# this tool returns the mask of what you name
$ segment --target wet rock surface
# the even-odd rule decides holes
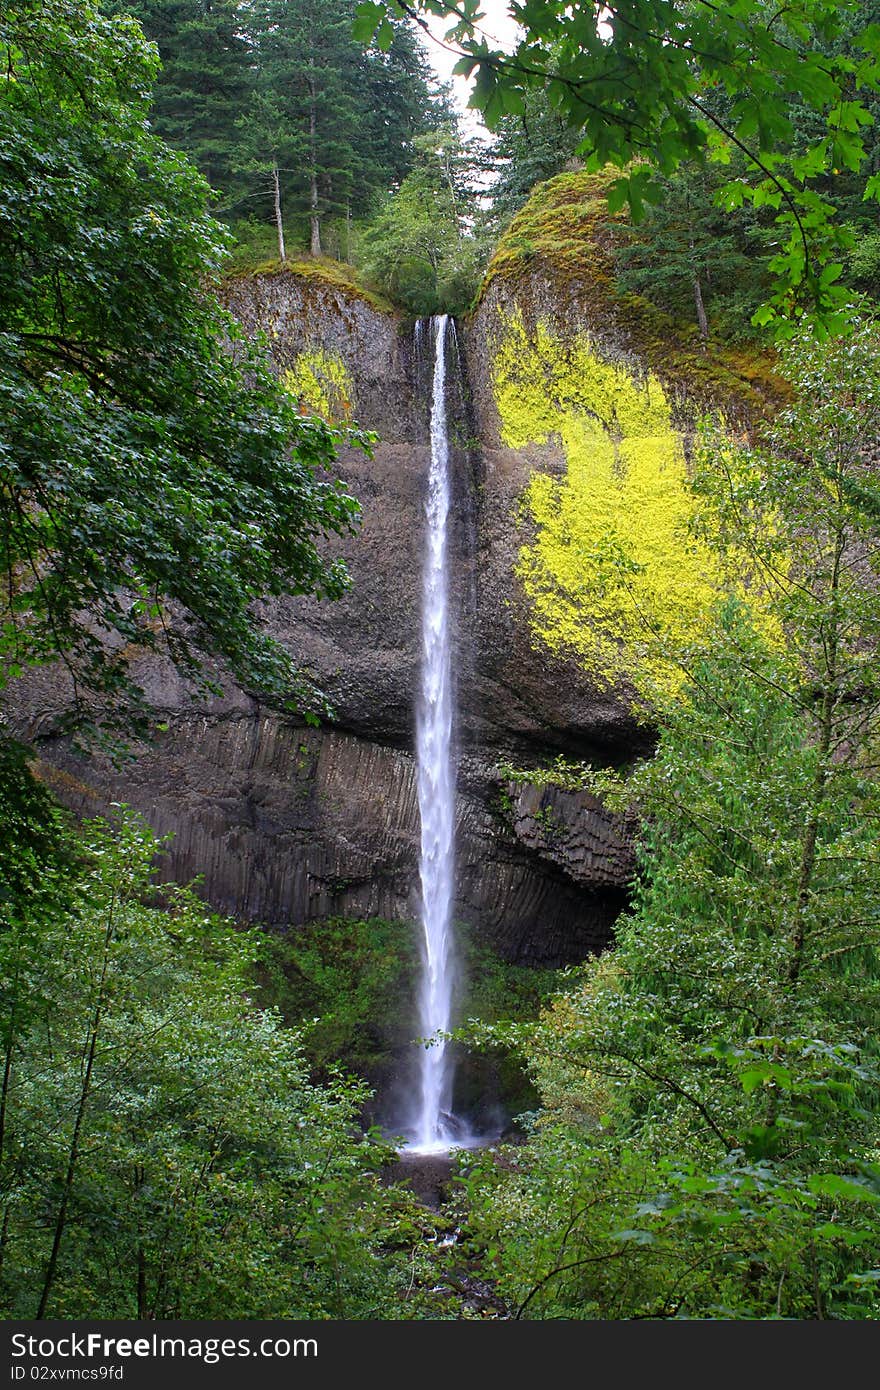
[[[417,914],[419,827],[414,758],[410,752],[340,731],[300,728],[254,706],[252,710],[199,713],[165,710],[168,726],[138,758],[120,769],[99,758],[82,756],[61,739],[36,740],[43,758],[43,774],[62,799],[82,815],[98,814],[117,801],[141,810],[159,834],[172,836],[161,861],[161,874],[182,882],[203,875],[204,893],[215,907],[240,919],[282,926],[334,916],[404,918]],[[607,944],[629,874],[631,849],[618,822],[587,797],[564,798],[563,811],[571,820],[561,840],[524,805],[513,822],[497,807],[490,770],[480,765],[481,777],[462,777],[457,798],[457,918],[471,922],[507,959],[533,964],[574,960]]]
[[[404,1152],[383,1170],[383,1182],[407,1186],[423,1204],[438,1211],[449,1198],[455,1164],[450,1154],[428,1155]]]
[[[430,1155],[404,1152],[383,1170],[382,1181],[408,1188],[421,1203],[440,1216],[440,1224],[436,1237],[436,1281],[430,1290],[434,1298],[448,1301],[458,1317],[472,1319],[508,1319],[511,1310],[498,1295],[491,1280],[484,1278],[478,1259],[466,1257],[459,1243],[460,1231],[444,1210],[453,1198],[458,1161],[449,1154]]]

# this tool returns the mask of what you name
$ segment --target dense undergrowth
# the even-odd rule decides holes
[[[256,1007],[252,972],[259,941],[217,918],[186,888],[151,888],[156,841],[142,821],[124,812],[74,831],[13,750],[4,754],[0,1021],[3,1041],[3,1077],[0,1095],[0,1305],[8,1318],[392,1318],[420,1316],[419,1270],[431,1260],[435,1219],[403,1190],[383,1184],[378,1176],[392,1151],[360,1122],[367,1089],[338,1067],[327,1067],[320,1086],[311,1080],[302,1029],[286,1025],[276,1010]]]
[[[412,1049],[417,950],[412,923],[334,919],[285,937],[234,926],[213,914],[189,888],[154,883],[162,848],[142,819],[125,810],[77,828],[33,775],[24,749],[2,744],[0,1005],[3,1051],[0,1103],[0,1304],[7,1317],[382,1319],[467,1316],[439,1236],[450,1224],[383,1176],[395,1151],[369,1123],[375,1100],[367,1081],[386,1087]],[[552,982],[552,972],[507,967],[475,944],[464,952],[470,985],[465,1004],[481,1017],[534,1017]],[[517,1065],[491,1069],[496,1087],[514,1109],[534,1099]]]

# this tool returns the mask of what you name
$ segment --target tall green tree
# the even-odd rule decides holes
[[[667,179],[662,179],[663,199],[650,208],[644,222],[620,232],[615,251],[617,281],[622,288],[635,291],[674,314],[696,323],[701,339],[705,342],[714,328],[724,337],[754,338],[751,319],[770,289],[769,262],[772,252],[767,222],[749,206],[729,212],[719,206],[717,195],[729,176],[729,168],[712,164],[703,166],[683,165]]]
[[[369,226],[363,238],[363,271],[416,315],[466,311],[476,292],[483,248],[474,233],[472,210],[480,156],[479,142],[463,140],[455,124],[449,124],[414,140],[418,161]]]
[[[320,255],[323,248],[321,228],[326,219],[362,215],[395,181],[405,176],[414,159],[413,138],[431,122],[432,99],[425,58],[409,23],[395,23],[387,51],[365,51],[352,37],[354,0],[252,0],[241,11],[251,52],[253,98],[238,120],[241,167],[266,180],[271,189],[280,255],[284,255],[284,215],[306,223],[311,254]]]
[[[394,24],[391,44],[385,52],[375,46],[366,52],[366,85],[359,94],[360,155],[365,174],[361,203],[365,207],[376,193],[384,195],[390,187],[399,183],[411,169],[417,157],[415,138],[441,126],[453,119],[453,109],[447,93],[438,85],[417,32],[409,22]]]
[[[413,160],[412,138],[436,119],[434,81],[422,46],[410,22],[395,23],[390,49],[364,51],[350,39],[354,0],[329,6],[302,0],[274,7],[224,0],[104,0],[106,13],[134,15],[158,48],[161,66],[156,76],[149,120],[157,133],[171,145],[189,155],[219,194],[218,212],[226,218],[272,215],[277,225],[281,204],[298,225],[315,198],[318,240],[321,220],[342,213],[349,221],[406,174]],[[318,188],[306,176],[314,164]]]
[[[0,1030],[7,1048],[0,1130],[0,1308],[13,1317],[244,1318],[356,1318],[405,1316],[415,1214],[399,1196],[379,1184],[376,1174],[387,1150],[358,1126],[364,1088],[335,1077],[319,1088],[310,1082],[298,1033],[250,1003],[250,969],[259,940],[213,917],[189,890],[164,889],[164,910],[143,905],[158,844],[138,818],[122,813],[111,823],[91,823],[79,844],[66,907],[49,912],[39,898],[16,920],[0,926]]]
[[[235,123],[249,103],[251,84],[248,47],[242,30],[240,0],[106,0],[102,7],[109,14],[130,14],[138,20],[147,38],[157,45],[160,60],[150,110],[150,122],[157,135],[173,147],[186,153],[215,190],[223,190],[225,207],[247,193],[233,167],[239,136]]]
[[[244,682],[288,702],[300,688],[293,658],[256,628],[251,600],[284,592],[337,595],[347,583],[342,569],[323,560],[317,539],[352,526],[356,504],[323,472],[333,461],[339,436],[322,423],[304,419],[204,286],[224,260],[225,235],[207,213],[208,187],[191,165],[161,142],[146,124],[155,59],[134,19],[103,17],[93,5],[57,0],[22,0],[0,14],[0,49],[7,78],[1,90],[0,315],[0,543],[5,590],[0,631],[0,668],[4,682],[28,664],[60,658],[69,676],[72,716],[110,729],[139,696],[131,658],[140,649],[166,648],[196,678],[203,669],[200,652],[214,653]]]
[[[249,168],[266,171],[271,176],[280,256],[284,257],[282,193],[289,192],[298,210],[305,210],[308,219],[311,254],[321,255],[321,222],[328,213],[342,211],[351,197],[356,174],[357,101],[355,73],[364,71],[364,56],[352,40],[350,10],[346,0],[330,0],[329,5],[315,0],[253,0],[244,13],[253,58],[255,101],[239,120]]]

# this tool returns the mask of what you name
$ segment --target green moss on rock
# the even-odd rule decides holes
[[[624,214],[609,214],[606,197],[608,187],[620,171],[597,174],[570,171],[540,184],[507,228],[487,269],[479,299],[486,300],[493,285],[526,309],[534,298],[536,282],[544,280],[563,314],[575,316],[597,334],[601,331],[650,370],[662,382],[673,407],[681,396],[693,407],[723,407],[728,415],[752,419],[773,413],[790,394],[788,386],[776,372],[774,355],[754,347],[747,350],[711,343],[704,348],[695,326],[682,324],[638,295],[620,292],[615,283],[613,251],[619,228],[626,222]]]
[[[229,281],[257,276],[275,276],[289,274],[315,287],[340,290],[348,296],[360,299],[380,314],[394,315],[398,312],[393,304],[378,291],[363,283],[354,267],[345,263],[326,258],[303,257],[293,260],[270,259],[247,267],[235,267],[225,278]]]

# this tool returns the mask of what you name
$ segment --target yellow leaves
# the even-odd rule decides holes
[[[297,399],[302,415],[319,415],[331,425],[351,419],[352,384],[349,373],[341,357],[318,348],[299,354],[293,367],[282,374],[282,385]]]
[[[493,363],[493,383],[505,443],[513,447],[560,437],[568,466],[563,480],[535,473],[525,494],[526,513],[536,526],[535,539],[520,550],[517,574],[530,601],[533,635],[550,649],[576,652],[599,685],[631,683],[643,694],[676,692],[684,676],[679,662],[683,650],[707,632],[726,581],[719,556],[692,528],[698,505],[689,485],[682,438],[673,425],[670,407],[660,381],[651,373],[639,378],[622,364],[600,358],[584,333],[563,343],[545,323],[528,332],[520,315],[500,316],[501,331]]]
[[[619,993],[622,972],[612,953],[591,960],[579,970],[570,987],[553,998],[541,1014],[539,1042],[531,1059],[532,1070],[542,1096],[548,1123],[563,1122],[593,1128],[601,1125],[603,1116],[615,1108],[614,1089],[600,1069],[594,1070],[591,1064],[592,1052],[581,1045],[590,1034],[590,1018],[595,1001]]]
[[[520,315],[499,315],[504,330],[493,361],[493,381],[505,442],[516,448],[528,442],[545,440],[550,433],[560,433],[560,413],[589,416],[614,439],[637,433],[670,433],[669,410],[662,387],[652,374],[639,386],[629,373],[615,364],[598,359],[584,335],[563,346],[543,322],[529,335]]]

